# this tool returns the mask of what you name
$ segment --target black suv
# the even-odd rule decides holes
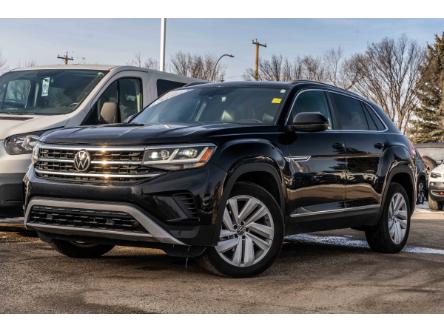
[[[270,83],[248,82],[194,85],[185,87],[165,94],[126,124],[64,129],[44,135],[33,151],[33,165],[25,177],[26,199],[25,224],[61,253],[73,257],[96,257],[110,251],[114,245],[129,245],[161,248],[169,255],[197,257],[215,272],[231,276],[250,276],[264,271],[276,258],[286,235],[298,233],[351,227],[364,231],[372,250],[388,253],[399,252],[406,243],[416,198],[415,148],[395,127],[380,107],[356,95],[329,85],[307,81],[298,81],[291,83]]]

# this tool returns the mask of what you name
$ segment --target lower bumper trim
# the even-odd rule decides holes
[[[25,218],[25,227],[39,231],[69,235],[73,235],[93,237],[102,237],[110,239],[150,241],[178,245],[187,245],[174,237],[136,207],[127,204],[117,203],[106,203],[98,201],[74,201],[63,199],[54,199],[37,197],[31,199],[26,209]],[[95,229],[45,224],[33,223],[30,219],[30,214],[33,206],[44,206],[57,208],[88,209],[98,211],[102,210],[106,211],[123,212],[128,214],[138,221],[147,232],[147,234],[122,231],[117,231],[102,229]]]

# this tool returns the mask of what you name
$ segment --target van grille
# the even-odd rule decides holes
[[[143,233],[147,233],[147,231],[130,215],[126,213],[98,210],[82,209],[64,208],[41,206],[32,206],[28,223],[43,225],[73,227],[96,230],[104,230],[130,232]]]
[[[154,173],[151,168],[143,165],[144,152],[144,148],[138,147],[132,148],[100,147],[59,147],[55,146],[47,147],[44,146],[39,149],[38,159],[35,165],[35,170],[38,176],[44,178],[65,181],[83,182],[88,181],[98,182],[123,181],[135,181],[158,175],[158,173]],[[90,161],[89,165],[85,170],[79,171],[75,162],[75,155],[81,151],[85,151],[89,154]]]

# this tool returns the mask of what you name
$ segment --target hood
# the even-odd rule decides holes
[[[3,140],[8,137],[12,135],[34,132],[57,127],[63,127],[66,121],[66,115],[22,115],[4,114],[0,113],[0,140]]]
[[[443,173],[444,173],[444,164],[440,164],[439,166],[435,167],[432,171],[432,172]]]
[[[166,124],[144,125],[131,124],[117,125],[110,125],[95,127],[81,127],[59,130],[49,133],[42,138],[43,142],[51,144],[68,144],[122,146],[127,145],[167,144],[178,143],[189,143],[202,142],[218,136],[229,135],[238,135],[266,131],[277,130],[273,127],[267,126],[253,126],[223,123],[224,124]]]

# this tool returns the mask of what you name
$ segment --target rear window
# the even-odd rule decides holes
[[[369,125],[369,129],[372,130],[374,130],[381,131],[385,129],[385,126],[380,119],[375,113],[375,111],[371,109],[368,105],[364,104],[364,107],[366,111],[367,120]]]
[[[345,130],[369,130],[369,126],[367,120],[366,111],[363,107],[362,103],[358,100],[354,98],[334,93],[331,93],[332,100],[334,105],[336,117],[338,121],[339,128]]]

